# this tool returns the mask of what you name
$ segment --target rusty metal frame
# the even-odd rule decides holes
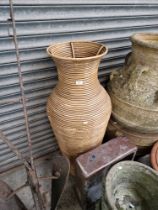
[[[25,167],[27,174],[27,180],[25,184],[12,192],[11,195],[9,195],[8,199],[13,196],[20,190],[27,186],[29,186],[31,190],[36,210],[46,210],[47,208],[47,201],[45,200],[44,193],[46,192],[42,192],[40,185],[39,180],[44,180],[57,179],[61,176],[59,172],[56,176],[42,177],[38,177],[37,175],[36,168],[34,162],[33,152],[32,147],[32,142],[29,125],[29,121],[27,112],[27,108],[26,101],[28,101],[25,96],[23,79],[21,66],[19,49],[18,44],[16,29],[16,24],[14,15],[14,11],[13,4],[12,0],[9,0],[10,13],[10,17],[9,21],[11,22],[13,31],[13,39],[16,52],[17,65],[18,69],[18,73],[20,89],[21,94],[20,98],[16,100],[12,100],[2,101],[0,104],[7,104],[18,103],[16,102],[22,103],[24,115],[25,124],[27,136],[29,152],[29,160],[25,159],[21,153],[8,139],[0,129],[0,136],[4,143],[6,143],[11,150],[11,151],[15,153],[17,157],[21,160]]]
[[[36,173],[36,168],[34,169],[32,169],[30,162],[24,158],[20,151],[13,145],[3,133],[0,129],[0,137],[17,156],[22,162],[24,164],[26,171],[27,175],[27,179],[26,183],[13,191],[7,198],[8,200],[13,196],[19,191],[25,187],[29,186],[31,190],[33,198],[35,204],[36,210],[45,210],[48,208],[49,204],[49,203],[46,198],[45,195],[47,192],[43,192],[40,186],[39,181],[40,180],[57,180],[57,184],[61,182],[63,179],[66,182],[67,179],[63,178],[65,179],[62,178],[63,174],[63,171],[66,175],[66,177],[69,173],[69,169],[64,171],[64,169],[61,174],[59,169],[55,171],[54,171],[52,176],[42,177],[38,177]],[[64,188],[63,186],[61,189],[61,192],[63,192]],[[60,199],[60,196],[58,196],[57,201]],[[63,156],[62,158],[64,158]],[[67,167],[69,167],[68,165]],[[58,180],[59,178],[59,182]]]

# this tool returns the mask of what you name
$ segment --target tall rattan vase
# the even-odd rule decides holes
[[[47,108],[48,117],[62,153],[67,156],[71,161],[73,163],[74,158],[80,154],[89,150],[101,144],[104,136],[107,125],[111,112],[111,102],[109,96],[98,80],[98,67],[101,59],[107,52],[107,48],[100,44],[92,42],[82,42],[68,42],[49,46],[47,49],[48,54],[52,57],[57,67],[59,82],[53,90],[48,99]]]

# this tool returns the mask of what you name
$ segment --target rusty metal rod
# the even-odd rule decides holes
[[[27,182],[31,185],[30,186],[32,193],[35,205],[37,210],[39,209],[38,206],[38,202],[36,198],[35,197],[33,189],[34,189],[33,183],[32,179],[33,181],[32,172],[31,174],[32,170],[31,165],[25,160],[21,153],[8,139],[3,133],[0,129],[0,137],[8,146],[11,150],[12,151],[16,154],[18,158],[22,161],[26,169],[28,180]]]
[[[20,151],[19,153],[19,151],[8,139],[3,133],[0,129],[0,137],[3,141],[4,142],[6,143],[11,150],[12,151],[16,154],[16,155],[23,163],[28,170],[31,170],[31,168],[29,164],[24,158],[21,153]]]
[[[26,169],[27,175],[27,182],[23,185],[15,190],[9,195],[7,199],[9,199],[13,196],[19,191],[25,187],[28,186],[30,186],[32,192],[32,188],[36,187],[35,188],[35,190],[39,191],[40,195],[44,201],[44,197],[43,197],[41,192],[39,188],[37,190],[38,185],[37,184],[36,173],[31,167],[31,166],[27,160],[25,160],[25,159],[21,153],[8,139],[0,129],[0,139],[5,143],[6,143],[11,150],[12,151],[16,154],[18,158],[22,161]],[[58,179],[60,176],[60,172],[57,172],[54,176],[51,176],[45,177],[46,176],[38,177],[38,180],[43,180]],[[38,202],[36,201],[36,197],[33,191],[32,195],[33,195],[34,202]],[[38,210],[38,205],[37,208]],[[45,210],[45,207],[44,208]]]
[[[25,122],[26,129],[27,133],[28,142],[30,155],[30,162],[33,169],[34,169],[33,155],[32,146],[31,136],[30,134],[29,123],[28,119],[26,103],[25,98],[24,90],[24,86],[22,74],[20,58],[19,50],[18,45],[16,32],[16,28],[14,15],[13,6],[12,0],[9,0],[10,4],[10,14],[12,23],[13,31],[13,38],[16,51],[17,64],[18,68],[18,72],[20,88],[21,96],[23,107]]]
[[[38,177],[38,179],[43,180],[58,179],[59,179],[59,176],[49,176],[47,177]]]
[[[34,179],[32,171],[33,171],[30,164],[25,160],[21,153],[8,139],[3,133],[0,129],[0,137],[8,146],[11,150],[12,151],[16,154],[18,158],[22,161],[26,169],[27,175],[27,182],[28,182],[32,192],[34,202],[37,210],[39,209],[38,201],[35,196],[34,193],[34,183],[33,181]]]
[[[21,190],[25,187],[28,187],[29,186],[27,182],[26,183],[15,190],[10,194],[9,195],[7,198],[7,200],[8,200],[14,196],[17,192]]]
[[[29,180],[32,187],[33,188],[31,188],[34,199],[35,205],[36,205],[36,209],[44,210],[45,208],[43,197],[40,191],[40,186],[36,171],[33,158],[32,143],[29,126],[29,122],[27,112],[27,108],[25,99],[24,86],[22,74],[20,58],[16,31],[16,27],[14,15],[13,4],[12,0],[9,0],[10,6],[10,15],[12,23],[13,31],[13,38],[16,51],[16,55],[17,61],[18,71],[20,88],[22,99],[23,109],[24,113],[25,123],[27,134],[28,142],[30,157],[30,162],[31,166],[34,177],[32,177],[29,173],[31,170],[29,170],[28,175],[29,177],[30,175],[30,180]]]

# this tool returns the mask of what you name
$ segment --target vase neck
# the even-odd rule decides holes
[[[135,44],[133,44],[132,47],[132,56],[136,63],[143,64],[141,65],[153,66],[158,67],[158,61],[157,63],[158,57],[158,49],[151,48],[149,47],[145,47]]]
[[[98,69],[100,61],[100,59],[88,61],[81,62],[83,61],[75,61],[77,62],[71,61],[65,61],[59,62],[55,61],[57,67],[58,75],[58,79],[59,81],[56,87],[56,91],[58,92],[58,95],[61,95],[66,98],[71,96],[72,97],[76,98],[79,96],[91,97],[96,95],[100,89],[100,84],[98,78]]]

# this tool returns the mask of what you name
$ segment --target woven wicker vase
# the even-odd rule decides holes
[[[47,52],[53,59],[57,67],[59,82],[52,92],[48,99],[47,108],[48,117],[62,153],[66,155],[73,162],[74,158],[80,154],[89,150],[97,146],[102,142],[111,112],[111,102],[109,96],[105,90],[100,84],[98,78],[98,67],[101,59],[107,52],[107,48],[100,44],[92,42],[85,42],[71,42],[52,45],[47,48]]]
[[[113,73],[109,87],[109,91],[111,98],[113,106],[113,114],[114,118],[124,126],[133,130],[144,133],[158,133],[158,34],[136,34],[131,37],[132,45],[132,52],[126,58],[125,65],[120,71]]]

